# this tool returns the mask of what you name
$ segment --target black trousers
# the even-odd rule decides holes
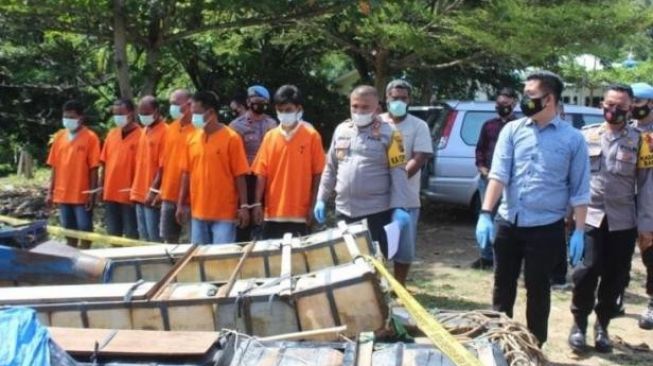
[[[534,227],[519,227],[500,218],[497,221],[498,227],[496,239],[494,245],[495,263],[493,298],[493,306],[494,310],[506,313],[509,317],[513,317],[513,309],[516,297],[518,281],[523,263],[525,285],[527,293],[526,315],[528,328],[538,338],[540,345],[547,341],[548,327],[548,319],[550,311],[550,278],[555,267],[566,249],[564,220],[547,225]]]
[[[309,230],[308,226],[304,223],[284,222],[278,222],[268,221],[263,224],[263,229],[262,233],[263,239],[274,239],[283,238],[285,233],[290,233],[294,236],[305,236],[309,234]]]
[[[340,213],[337,213],[337,220],[345,220],[345,222],[350,223],[360,221],[367,218],[368,227],[372,240],[378,242],[381,250],[385,258],[387,258],[387,238],[385,233],[384,226],[390,223],[392,218],[392,210],[388,210],[366,216],[358,217],[350,217]]]
[[[248,242],[255,239],[259,239],[261,229],[258,225],[254,225],[252,221],[247,227],[242,228],[236,227],[236,242]],[[248,204],[253,204],[255,200],[255,196],[257,179],[256,175],[253,174],[245,176],[247,188],[247,194]]]
[[[649,296],[652,297],[652,301],[651,304],[653,305],[653,247],[649,247],[641,253],[643,262],[646,268],[647,273],[646,286],[646,291]]]
[[[600,324],[607,328],[611,317],[617,310],[617,299],[624,291],[637,236],[637,228],[610,232],[606,218],[598,229],[587,225],[585,233],[585,244],[584,259],[575,269],[572,275],[574,286],[571,309],[577,324],[584,326],[593,309],[596,313],[597,318]]]

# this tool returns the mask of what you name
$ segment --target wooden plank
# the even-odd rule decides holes
[[[356,361],[355,366],[372,366],[373,353],[374,349],[374,332],[364,332],[359,334],[357,345],[357,357]]]
[[[219,334],[215,332],[181,331],[152,331],[130,330],[118,330],[105,347],[101,349],[100,354],[107,355],[136,356],[140,355],[147,356],[152,355],[169,356],[200,356],[206,354],[219,338]],[[114,331],[110,329],[84,329],[49,327],[49,331],[54,341],[66,351],[73,354],[83,355],[93,353],[95,342],[103,344]]]
[[[59,302],[70,302],[83,301],[87,302],[106,301],[117,301],[122,300],[132,287],[134,283],[120,283],[118,284],[104,284],[45,286],[17,287],[12,287],[0,288],[0,304],[6,305],[11,304],[33,304]],[[134,290],[132,299],[142,299],[150,288],[155,284],[151,282],[147,282],[140,285]]]
[[[355,261],[358,259],[362,259],[360,251],[357,243],[350,231],[345,221],[338,222],[338,227],[341,231],[346,244],[347,249],[351,258]]]
[[[222,298],[228,296],[232,289],[234,284],[237,279],[245,261],[249,255],[252,251],[256,243],[249,243],[245,248],[242,255],[235,268],[231,274],[226,284],[219,289],[217,296],[218,298]]]
[[[175,279],[177,275],[195,255],[199,247],[198,245],[193,245],[186,253],[172,268],[159,282],[157,282],[147,294],[148,300],[152,300],[157,299],[169,284]]]
[[[281,291],[280,295],[289,295],[292,289],[291,290],[292,262],[292,245],[293,239],[291,233],[285,233],[283,238],[282,245],[281,268]]]

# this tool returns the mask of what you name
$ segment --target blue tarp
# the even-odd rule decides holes
[[[19,307],[13,307],[11,308],[0,309],[0,365],[13,366],[33,366],[38,365],[47,366],[51,365],[50,360],[50,339],[47,329],[39,323],[35,311],[31,309]]]

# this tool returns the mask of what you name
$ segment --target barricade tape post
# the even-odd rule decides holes
[[[383,264],[369,255],[364,258],[373,265],[379,274],[386,279],[394,292],[402,302],[406,309],[415,321],[419,329],[423,331],[429,340],[456,365],[461,366],[482,366],[482,363],[439,323],[387,270]]]
[[[55,226],[48,225],[46,228],[48,233],[55,236],[69,237],[74,239],[90,241],[89,242],[110,244],[116,246],[128,247],[135,246],[156,245],[162,243],[150,242],[127,238],[88,232],[67,229]],[[27,224],[31,221],[18,219],[7,216],[0,215],[0,221],[12,225],[22,225]]]

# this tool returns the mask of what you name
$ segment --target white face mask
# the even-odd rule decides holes
[[[121,128],[125,126],[128,122],[127,117],[126,115],[114,115],[113,118],[116,125],[116,126]]]
[[[151,125],[154,121],[154,116],[152,115],[143,115],[139,114],[139,119],[141,123],[145,126],[147,126]]]
[[[373,120],[374,113],[363,114],[355,113],[351,112],[351,118],[352,120],[357,126],[362,127],[369,125]]]
[[[63,123],[64,128],[71,132],[76,130],[79,126],[79,121],[78,119],[70,118],[65,118],[65,116],[62,120],[62,125]]]
[[[300,118],[300,112],[296,112],[284,113],[277,112],[277,116],[281,125],[286,126],[290,126],[296,123]]]

